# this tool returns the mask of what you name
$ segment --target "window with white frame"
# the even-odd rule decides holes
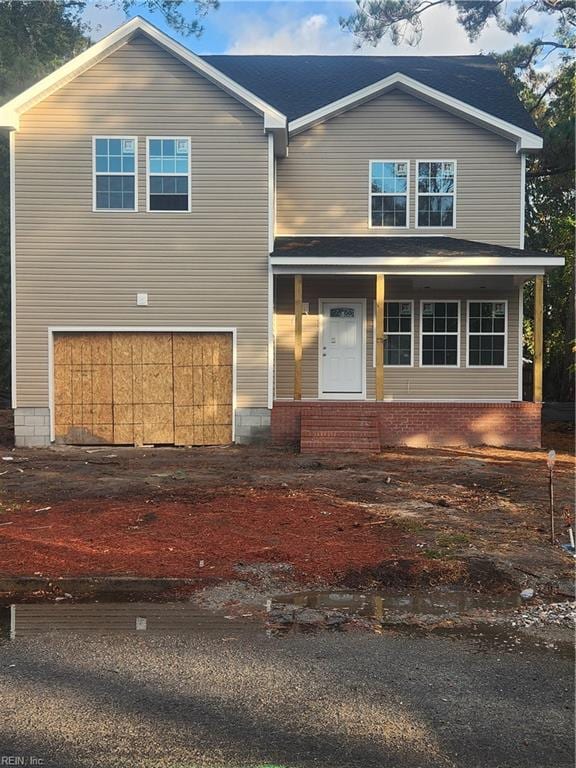
[[[419,161],[417,172],[417,227],[453,227],[455,220],[455,163],[451,161],[441,161],[435,162]]]
[[[148,138],[148,210],[153,211],[184,212],[190,211],[190,139],[185,137]]]
[[[406,228],[408,224],[408,170],[409,166],[407,161],[370,161],[370,227]]]
[[[135,211],[137,202],[136,193],[136,172],[137,140],[133,137],[93,137],[94,197],[94,209],[110,211]]]
[[[421,301],[421,366],[451,366],[455,367],[459,365],[459,301]]]
[[[384,365],[389,366],[412,366],[413,332],[413,301],[385,301],[384,306]],[[376,334],[374,334],[374,363],[375,365]]]
[[[496,366],[505,367],[507,309],[506,302],[502,301],[468,301],[468,365],[472,367]]]

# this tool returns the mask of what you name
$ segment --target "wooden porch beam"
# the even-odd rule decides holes
[[[376,350],[375,391],[375,396],[377,401],[382,401],[384,398],[384,313],[385,291],[385,275],[380,273],[376,275],[376,306],[375,327],[374,331],[376,340]]]
[[[302,321],[303,309],[302,300],[303,296],[302,281],[302,275],[294,275],[294,319],[295,323],[294,342],[294,400],[302,400]]]
[[[535,276],[533,333],[534,339],[533,389],[533,401],[541,404],[543,395],[543,310],[544,288],[544,277],[541,275]]]

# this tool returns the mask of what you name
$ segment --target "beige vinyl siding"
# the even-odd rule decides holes
[[[414,290],[409,285],[409,281],[387,277],[386,282],[386,300],[414,300],[414,367],[385,366],[384,379],[385,397],[397,400],[518,400],[518,290],[481,292],[467,288],[448,290]],[[373,360],[373,302],[375,298],[375,277],[325,277],[303,275],[303,300],[310,303],[310,313],[303,317],[303,339],[302,386],[304,399],[318,399],[318,369],[319,299],[351,299],[366,298],[366,365],[367,399],[375,399],[375,380]],[[467,345],[466,340],[467,300],[508,300],[507,351],[507,368],[467,368]],[[420,300],[460,300],[460,367],[440,368],[420,367]],[[293,298],[293,277],[277,278],[275,310],[276,346],[276,398],[281,399],[293,399],[293,355],[294,333]]]
[[[513,142],[397,89],[291,137],[289,157],[278,161],[277,234],[366,235],[390,231],[394,234],[442,234],[477,241],[516,247],[520,244],[521,161]],[[382,230],[369,228],[369,160],[410,160],[409,209],[409,229]],[[417,160],[456,160],[457,166],[456,228],[415,229],[416,214],[415,181]]]
[[[17,403],[20,407],[48,405],[48,326],[238,327],[237,389],[239,406],[267,406],[267,359],[268,153],[263,118],[145,38],[137,37],[23,115],[16,141],[16,271]],[[92,211],[92,135],[138,136],[138,213]],[[191,213],[146,213],[146,136],[189,136],[191,141]],[[136,292],[148,292],[149,307],[136,307]]]

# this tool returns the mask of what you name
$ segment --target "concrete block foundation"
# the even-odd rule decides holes
[[[271,431],[271,411],[267,408],[237,408],[235,415],[235,442],[239,444],[247,444],[252,443],[265,442],[270,439]]]
[[[48,447],[50,444],[50,413],[49,408],[43,407],[20,407],[15,409],[14,414],[14,425],[15,445],[18,447],[29,447],[33,448],[42,447]]]

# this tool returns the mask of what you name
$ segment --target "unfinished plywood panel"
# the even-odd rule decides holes
[[[95,333],[93,334],[68,334],[56,336],[54,340],[54,405],[55,437],[62,442],[85,444],[113,443],[113,421],[111,365],[112,361],[111,346],[111,333]]]
[[[176,444],[202,445],[223,444],[232,442],[232,339],[230,334],[206,333],[191,334],[175,333],[173,337],[174,371],[174,419]]]
[[[61,442],[87,444],[91,443],[209,445],[230,443],[232,438],[233,398],[232,374],[233,360],[231,333],[184,333],[112,332],[56,334],[54,340],[54,396],[56,439]]]

